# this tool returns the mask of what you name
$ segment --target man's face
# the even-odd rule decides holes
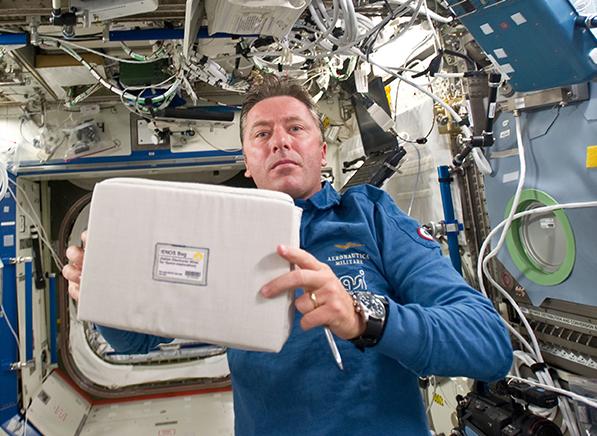
[[[245,177],[252,177],[258,188],[284,192],[296,199],[306,199],[321,189],[320,169],[326,162],[327,144],[322,142],[319,128],[311,113],[303,103],[293,97],[285,96],[277,96],[260,101],[248,112],[243,137],[243,146],[246,168]]]

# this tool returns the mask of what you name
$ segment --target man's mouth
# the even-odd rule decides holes
[[[298,165],[295,161],[288,159],[281,159],[273,164],[271,168],[271,170],[283,165]]]

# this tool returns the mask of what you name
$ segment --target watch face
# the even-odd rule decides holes
[[[379,297],[372,293],[368,292],[359,293],[359,299],[362,304],[366,308],[371,312],[369,315],[375,318],[381,319],[385,317],[385,308]]]

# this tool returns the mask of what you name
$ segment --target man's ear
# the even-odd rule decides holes
[[[321,166],[323,167],[328,164],[327,163],[326,154],[327,156],[327,144],[326,142],[322,142],[321,153],[322,153],[321,158]]]
[[[245,166],[246,170],[245,168],[244,176],[247,178],[251,178],[252,176],[247,164],[247,161],[246,156],[243,152],[243,158]]]

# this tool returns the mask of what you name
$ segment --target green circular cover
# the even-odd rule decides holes
[[[568,278],[573,268],[575,261],[575,241],[573,232],[568,219],[562,208],[554,211],[553,212],[557,220],[561,224],[561,228],[566,238],[566,252],[564,260],[558,269],[552,272],[545,272],[541,268],[526,252],[520,236],[521,224],[521,220],[519,219],[513,221],[507,235],[506,244],[509,252],[516,267],[530,280],[540,285],[551,286],[559,284]],[[540,203],[546,206],[557,205],[557,201],[545,192],[533,189],[526,189],[522,191],[519,204],[516,213],[525,211],[530,204],[535,203]],[[506,207],[505,217],[507,217],[512,207],[514,198],[512,197]]]

